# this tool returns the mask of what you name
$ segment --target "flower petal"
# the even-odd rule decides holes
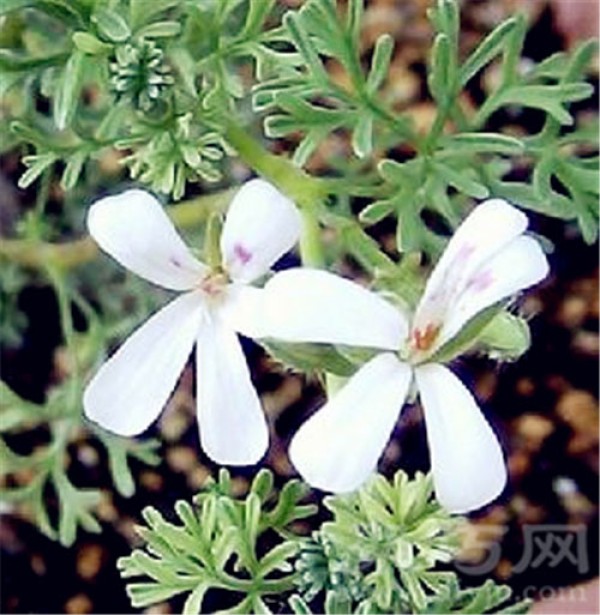
[[[481,311],[506,297],[535,284],[547,276],[549,269],[548,262],[538,242],[531,237],[521,236],[513,240],[489,260],[484,263],[470,278],[467,286],[456,302],[450,306],[439,336],[439,346],[458,333],[467,322]]]
[[[487,260],[518,236],[523,233],[527,226],[527,216],[511,205],[501,199],[492,199],[479,204],[459,227],[450,241],[430,277],[416,311],[413,326],[418,329],[425,331],[428,324],[438,325],[443,322],[447,309],[463,291],[474,272]]]
[[[315,487],[332,492],[347,492],[358,488],[376,468],[377,462],[389,439],[408,391],[411,380],[411,368],[390,353],[383,353],[370,360],[353,376],[342,390],[303,424],[293,439],[290,448],[290,459],[305,481]]]
[[[203,309],[199,292],[183,294],[156,313],[130,336],[120,348],[99,370],[88,385],[83,396],[84,411],[88,418],[118,435],[129,436],[141,433],[155,420],[166,403],[190,354],[201,325]]]
[[[498,440],[479,408],[472,394],[450,370],[439,364],[427,364],[415,368],[415,374],[424,412],[436,495],[441,504],[451,512],[462,513],[480,508],[494,499],[502,492],[507,480],[507,472],[502,452]]]
[[[265,453],[268,447],[268,429],[259,398],[250,379],[250,373],[240,344],[234,331],[228,328],[220,318],[212,317],[209,323],[203,331],[197,347],[197,398],[201,445],[207,455],[217,463],[231,465],[248,465],[257,463]]]
[[[109,254],[125,267],[149,281],[166,288],[174,290],[191,290],[205,274],[207,270],[205,266],[195,259],[175,229],[164,209],[155,197],[145,191],[134,189],[112,196],[104,198],[94,203],[88,212],[87,221],[89,232],[102,249]]]
[[[265,286],[264,306],[267,335],[282,341],[328,343],[397,350],[408,334],[408,323],[399,310],[376,294],[355,283],[325,271],[302,268],[296,268],[277,273]]]
[[[221,248],[224,265],[231,278],[237,281],[249,282],[265,274],[276,260],[292,248],[299,238],[301,230],[301,216],[293,203],[270,184],[260,179],[253,179],[244,184],[236,194],[229,208],[221,237]]]
[[[231,329],[247,337],[254,338],[264,337],[266,332],[264,300],[264,290],[244,284],[232,284],[228,287],[225,301],[220,309],[220,316]]]

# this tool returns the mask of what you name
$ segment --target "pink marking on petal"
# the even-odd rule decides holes
[[[171,256],[169,259],[170,263],[174,265],[176,267],[181,268],[182,266],[182,264],[178,258],[174,256]]]
[[[477,274],[469,283],[469,287],[478,292],[482,291],[489,287],[493,282],[494,278],[491,271],[487,270]]]
[[[241,244],[235,244],[233,249],[235,257],[244,265],[248,263],[252,258],[252,253],[248,250]]]
[[[455,262],[459,263],[463,263],[467,261],[474,252],[475,250],[475,246],[468,244],[464,244],[459,250],[455,258]]]

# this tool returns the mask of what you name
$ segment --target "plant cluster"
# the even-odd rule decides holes
[[[132,442],[109,434],[83,421],[81,399],[84,383],[109,349],[166,300],[162,292],[149,289],[98,258],[98,248],[83,232],[84,206],[116,183],[137,183],[176,203],[166,209],[177,226],[188,230],[195,242],[210,235],[209,226],[219,220],[240,174],[238,159],[296,203],[303,220],[299,254],[304,265],[334,270],[348,256],[364,270],[373,288],[403,308],[415,308],[424,287],[426,265],[441,254],[450,232],[462,222],[475,199],[501,197],[525,209],[575,224],[588,244],[598,237],[598,126],[596,120],[581,120],[571,106],[593,95],[587,72],[597,50],[595,40],[533,64],[522,59],[527,20],[518,14],[497,25],[473,50],[462,49],[458,0],[436,0],[429,10],[433,44],[428,58],[426,87],[437,112],[432,127],[424,134],[416,128],[407,108],[395,104],[388,87],[397,42],[384,33],[368,51],[360,45],[365,0],[307,0],[294,10],[272,0],[4,0],[0,5],[0,154],[18,153],[23,167],[19,183],[32,202],[0,245],[3,316],[0,331],[2,344],[15,344],[25,326],[16,297],[28,285],[46,284],[54,289],[71,369],[42,404],[31,404],[3,385],[0,406],[2,499],[29,509],[32,521],[46,534],[71,545],[79,527],[98,532],[96,490],[75,486],[69,476],[69,446],[85,433],[105,446],[115,488],[126,497],[136,488],[128,460],[157,463],[156,442]],[[129,587],[134,605],[149,604],[178,593],[189,593],[185,612],[197,612],[208,590],[219,589],[241,595],[238,610],[262,612],[284,595],[295,612],[326,611],[480,612],[500,607],[508,591],[489,583],[478,589],[461,590],[454,576],[433,567],[452,558],[453,524],[431,499],[428,478],[409,481],[399,473],[391,484],[380,477],[353,495],[328,498],[325,505],[333,516],[310,538],[296,536],[290,524],[313,511],[300,502],[302,487],[290,481],[273,504],[270,475],[260,472],[244,502],[231,498],[226,473],[192,505],[180,503],[176,509],[183,525],[170,524],[155,511],[145,511],[147,553],[138,551],[121,562],[123,576],[146,575],[154,581]],[[527,321],[503,305],[490,319],[471,323],[455,341],[451,356],[474,349],[497,359],[515,360],[530,344]],[[372,354],[341,346],[287,344],[266,340],[267,351],[291,368],[320,375],[331,386],[335,376],[350,377]],[[335,135],[342,134],[352,146],[348,156],[333,158],[326,176],[309,174],[311,158]],[[382,249],[368,228],[386,218],[396,225],[396,249]],[[479,104],[465,105],[469,88],[493,67],[498,77]],[[541,129],[526,135],[513,121],[525,109],[536,111]],[[291,158],[273,154],[266,144],[281,139],[294,146]],[[20,437],[31,434],[44,443],[33,450],[20,450]],[[336,241],[324,245],[321,229],[328,228]],[[343,78],[329,70],[334,61]],[[74,327],[75,313],[84,323]]]
[[[185,595],[184,614],[198,613],[218,589],[241,597],[226,610],[237,613],[266,613],[287,610],[300,614],[316,612],[334,613],[477,613],[498,612],[525,613],[530,601],[507,605],[511,596],[510,588],[487,581],[479,588],[461,589],[455,572],[434,570],[437,562],[449,562],[457,549],[456,528],[460,520],[450,516],[433,500],[431,477],[418,474],[412,481],[401,471],[390,481],[379,475],[358,491],[349,495],[328,496],[323,503],[331,518],[309,536],[300,535],[297,521],[316,514],[317,506],[301,502],[306,498],[306,488],[297,481],[288,481],[278,494],[273,488],[273,475],[267,470],[260,470],[243,500],[232,496],[229,474],[222,469],[217,481],[211,480],[195,498],[193,505],[183,500],[176,503],[177,523],[168,522],[156,509],[146,508],[143,513],[145,524],[138,531],[145,545],[119,561],[121,575],[130,581],[126,590],[134,606],[144,607],[179,594]]]

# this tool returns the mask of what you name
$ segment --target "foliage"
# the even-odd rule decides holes
[[[0,489],[0,497],[6,502],[24,506],[28,515],[46,536],[59,540],[65,547],[74,543],[78,526],[90,532],[100,532],[101,528],[95,516],[95,507],[100,503],[100,491],[92,488],[82,488],[74,484],[68,475],[67,448],[81,439],[79,393],[67,384],[52,390],[45,404],[33,404],[22,399],[9,389],[4,383],[0,383],[0,430],[5,436],[0,439],[0,458],[1,476],[6,486]],[[160,442],[153,440],[139,442],[126,440],[97,430],[97,439],[104,447],[108,456],[110,470],[116,490],[127,498],[135,492],[135,485],[129,464],[131,459],[136,459],[152,465],[158,464],[160,459],[156,452]],[[47,427],[49,432],[46,443],[39,446],[28,455],[16,452],[7,442],[42,426]]]
[[[136,578],[126,587],[133,606],[143,607],[179,594],[185,594],[184,614],[198,613],[213,590],[221,589],[243,597],[228,612],[276,612],[283,608],[282,599],[286,595],[294,613],[311,613],[311,604],[325,613],[383,613],[490,612],[510,600],[510,589],[488,581],[479,588],[461,590],[455,572],[435,570],[437,562],[449,562],[457,548],[456,528],[458,520],[449,516],[432,498],[431,478],[419,474],[411,481],[400,471],[391,482],[379,475],[353,495],[326,497],[323,505],[334,516],[309,538],[294,533],[293,522],[316,513],[316,506],[299,503],[308,491],[297,481],[288,481],[277,496],[273,489],[273,475],[267,470],[261,470],[254,479],[248,494],[241,501],[233,498],[228,472],[221,470],[218,482],[211,480],[191,505],[184,501],[176,503],[178,524],[169,523],[156,509],[146,508],[143,514],[146,525],[138,530],[146,546],[119,560],[119,568],[124,579]],[[510,612],[524,612],[529,602],[511,606]],[[141,582],[139,576],[152,580]]]
[[[80,394],[87,377],[113,341],[122,338],[165,299],[162,294],[119,274],[107,261],[86,267],[98,251],[82,237],[85,208],[95,196],[131,180],[172,200],[237,183],[236,157],[296,201],[306,223],[299,253],[304,264],[334,269],[348,257],[367,273],[374,288],[405,310],[413,308],[424,286],[424,266],[442,250],[448,233],[460,223],[474,200],[501,196],[526,209],[577,224],[586,242],[596,241],[598,230],[598,190],[597,123],[583,121],[573,107],[593,94],[587,78],[597,43],[585,42],[571,54],[559,53],[534,64],[522,57],[527,24],[522,14],[509,17],[465,55],[460,38],[459,2],[436,0],[429,11],[433,44],[428,59],[426,85],[436,113],[432,126],[420,133],[409,112],[389,99],[388,87],[397,44],[389,34],[381,35],[370,50],[361,47],[364,0],[306,0],[299,8],[285,9],[273,0],[4,0],[0,5],[0,142],[3,153],[19,152],[23,168],[18,187],[26,191],[28,211],[13,226],[15,237],[2,242],[2,343],[15,343],[25,324],[18,308],[18,293],[29,284],[50,284],[56,292],[62,337],[73,368],[41,404],[31,404],[3,386],[0,416],[3,500],[29,508],[33,522],[47,535],[72,544],[78,528],[98,531],[94,510],[99,492],[73,484],[68,474],[70,444],[92,434],[106,449],[115,489],[127,496],[136,488],[128,463],[133,458],[156,464],[156,442],[128,442],[83,425]],[[500,608],[508,591],[489,583],[477,589],[460,589],[453,574],[433,567],[452,557],[452,523],[431,499],[428,478],[409,481],[399,473],[392,484],[379,477],[355,495],[327,499],[324,506],[333,516],[311,539],[295,535],[289,525],[312,510],[298,503],[304,490],[292,481],[275,500],[269,475],[262,472],[244,501],[232,499],[226,473],[192,505],[178,503],[179,526],[150,509],[145,512],[148,552],[138,551],[121,561],[123,576],[149,576],[153,581],[129,585],[133,604],[143,605],[187,592],[186,612],[198,612],[206,591],[221,588],[242,596],[237,609],[261,611],[284,595],[295,612],[325,611],[476,612]],[[499,306],[471,325],[444,351],[444,361],[473,348],[502,359],[516,359],[530,346],[527,322]],[[369,355],[342,347],[281,344],[266,340],[265,349],[283,364],[303,372],[349,376]],[[202,236],[208,219],[221,214],[231,192],[223,191],[169,209],[177,223]],[[314,155],[339,133],[349,138],[351,154],[332,159],[325,178],[308,174]],[[396,246],[384,250],[365,228],[388,218],[396,225]],[[541,127],[534,135],[518,130],[526,110],[533,111]],[[18,450],[19,436],[39,434],[44,443],[35,451]],[[480,104],[465,105],[470,88],[492,83]],[[265,141],[281,149],[293,143],[292,159],[269,153]],[[329,228],[336,241],[322,242],[320,227]],[[73,313],[83,314],[84,325],[75,332]]]
[[[149,507],[142,512],[147,525],[138,531],[146,544],[146,550],[135,550],[130,556],[119,559],[119,567],[124,578],[144,576],[152,578],[152,582],[134,582],[128,585],[127,592],[134,606],[146,606],[181,593],[188,594],[183,613],[197,613],[201,608],[206,592],[212,589],[224,589],[244,596],[241,602],[231,608],[231,612],[269,612],[264,599],[291,590],[295,577],[289,561],[298,550],[300,540],[290,535],[290,524],[315,513],[315,506],[298,504],[306,493],[306,488],[298,481],[288,481],[274,502],[273,477],[269,471],[262,470],[256,475],[249,493],[242,502],[232,497],[230,476],[223,468],[217,482],[210,480],[204,491],[197,495],[194,501],[195,507],[184,501],[176,503],[176,511],[182,525],[175,525],[166,521],[158,511]],[[265,546],[271,533],[284,540],[271,548]]]
[[[348,128],[355,156],[364,160],[362,176],[349,166],[343,190],[374,199],[360,213],[361,221],[370,225],[392,214],[397,220],[397,246],[403,252],[422,250],[438,254],[443,245],[440,236],[424,224],[421,214],[425,209],[442,218],[449,228],[455,228],[464,215],[465,198],[503,197],[535,211],[563,219],[577,219],[587,242],[593,242],[597,235],[598,160],[595,156],[580,158],[579,151],[597,150],[597,125],[588,125],[573,129],[574,119],[567,109],[571,103],[590,97],[593,88],[584,81],[586,70],[597,48],[595,40],[582,44],[570,58],[564,53],[556,54],[524,73],[520,64],[526,26],[523,16],[517,15],[498,25],[462,62],[459,53],[460,22],[457,2],[441,0],[429,12],[435,36],[430,58],[427,84],[438,111],[433,125],[427,135],[416,134],[403,114],[396,114],[379,95],[393,56],[394,42],[387,33],[380,36],[374,47],[369,71],[362,71],[359,38],[362,1],[349,1],[345,18],[340,20],[334,0],[308,0],[297,13],[287,14],[284,22],[303,62],[272,80],[258,84],[254,90],[254,109],[268,112],[264,131],[273,138],[301,133],[302,137],[293,159],[301,165],[332,131]],[[523,138],[510,133],[510,125],[502,132],[491,131],[486,124],[498,111],[517,107],[534,109],[546,116],[541,132]],[[477,110],[467,110],[461,102],[463,91],[489,64],[499,60],[500,81]],[[335,58],[345,70],[348,89],[340,87],[326,69],[325,59]],[[391,142],[412,152],[404,162],[377,153],[388,149]],[[509,176],[516,163],[530,165],[532,172],[528,181],[515,181]],[[552,178],[557,178],[567,190],[555,190]]]

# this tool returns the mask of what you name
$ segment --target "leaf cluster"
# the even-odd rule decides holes
[[[463,59],[460,44],[460,20],[458,3],[453,0],[439,0],[428,13],[435,36],[428,64],[427,86],[436,109],[435,120],[426,135],[416,132],[407,113],[396,110],[386,98],[384,84],[394,57],[394,40],[387,34],[380,36],[373,47],[369,66],[365,67],[360,35],[363,0],[350,0],[343,15],[335,0],[308,0],[299,11],[285,15],[283,22],[302,62],[254,86],[253,104],[256,111],[266,112],[265,133],[273,138],[298,135],[300,140],[293,159],[302,166],[331,133],[341,131],[348,133],[357,162],[342,161],[337,169],[344,179],[339,191],[372,199],[360,213],[360,220],[368,226],[392,215],[397,221],[397,250],[438,254],[444,246],[444,235],[425,224],[424,212],[451,230],[463,219],[469,200],[502,197],[521,206],[556,218],[577,220],[586,241],[593,242],[597,234],[598,163],[597,124],[576,125],[569,106],[592,96],[593,88],[586,81],[586,72],[597,49],[596,41],[585,42],[571,55],[560,52],[527,69],[522,57],[526,26],[524,15],[516,15],[499,24]],[[464,105],[471,83],[481,81],[483,73],[498,75],[497,82],[478,108]],[[518,119],[525,109],[532,109],[545,118],[540,133],[522,136],[506,118]],[[343,75],[342,85],[329,68],[335,60]],[[515,166],[529,171],[525,180],[512,177]],[[389,155],[392,150],[404,149],[402,162]]]
[[[191,505],[184,501],[176,503],[177,523],[172,523],[152,507],[143,512],[145,524],[138,531],[146,545],[119,561],[120,574],[127,579],[133,578],[126,589],[134,606],[144,607],[182,593],[186,597],[183,613],[199,613],[217,589],[228,593],[228,612],[251,613],[277,612],[287,608],[282,601],[286,596],[293,613],[361,613],[524,612],[529,602],[511,606],[511,611],[497,611],[510,600],[510,589],[488,581],[479,588],[461,589],[455,573],[436,569],[437,564],[449,562],[457,548],[457,519],[451,517],[432,499],[432,478],[418,474],[412,481],[399,471],[391,482],[379,475],[354,494],[324,498],[324,506],[330,517],[309,539],[294,532],[294,522],[316,512],[316,506],[299,503],[307,494],[305,486],[294,480],[287,482],[277,495],[274,490],[272,473],[264,469],[258,473],[245,497],[237,499],[233,496],[229,474],[221,469],[218,481],[210,480]]]
[[[267,602],[293,588],[296,575],[290,561],[299,548],[299,539],[290,533],[290,524],[315,513],[315,506],[299,503],[308,489],[298,481],[288,481],[275,500],[273,488],[273,474],[263,469],[256,476],[246,497],[237,501],[232,495],[231,479],[227,471],[222,469],[216,482],[212,480],[194,500],[194,506],[184,501],[178,501],[175,508],[179,524],[169,523],[156,509],[149,507],[142,511],[146,526],[138,529],[146,548],[136,550],[129,556],[119,559],[118,566],[124,579],[149,577],[150,581],[136,580],[128,584],[127,591],[133,605],[139,607],[146,606],[182,593],[187,595],[183,612],[189,614],[200,612],[207,591],[221,589],[241,598],[228,612],[270,612]],[[274,536],[279,538],[278,543],[272,546]]]
[[[75,485],[69,476],[70,446],[82,440],[79,391],[74,391],[71,382],[52,389],[45,404],[35,404],[22,399],[4,383],[0,383],[0,475],[3,486],[0,490],[0,501],[23,507],[27,517],[47,536],[69,547],[75,540],[78,528],[91,532],[101,532],[95,509],[101,499],[100,490]],[[136,491],[130,464],[132,458],[150,465],[157,465],[160,460],[157,451],[159,444],[155,439],[141,442],[123,439],[97,429],[95,438],[106,450],[111,477],[118,493],[128,498]],[[15,451],[10,442],[24,437],[33,438],[40,430],[48,432],[43,444],[37,446],[27,454]]]

